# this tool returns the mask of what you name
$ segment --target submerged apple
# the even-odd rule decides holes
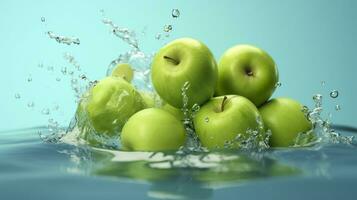
[[[183,146],[186,138],[185,130],[183,124],[174,116],[168,112],[158,108],[149,108],[138,112],[132,116],[124,126],[122,130],[121,137],[122,145],[123,149],[127,150],[138,151],[161,151],[176,150]]]
[[[254,131],[258,135],[257,139],[263,139],[264,133],[264,128],[260,121],[260,115],[254,104],[244,97],[235,95],[230,95],[228,96],[223,96],[212,98],[208,103],[204,104],[194,117],[194,122],[195,130],[203,146],[211,149],[214,148],[223,148],[227,144],[229,144],[231,148],[239,148],[240,144],[239,143],[243,140],[249,138]],[[240,134],[241,137],[236,137]]]
[[[247,98],[257,106],[259,106],[268,100],[275,90],[278,79],[278,72],[275,63],[268,53],[256,47],[249,45],[237,45],[227,50],[223,55],[218,65],[218,83],[216,91],[216,95],[221,95],[234,94],[243,96]]]
[[[188,108],[196,104],[201,105],[213,96],[215,87],[217,82],[217,68],[216,63],[212,54],[208,47],[201,42],[190,38],[182,38],[173,41],[160,49],[153,59],[152,68],[152,80],[154,87],[159,95],[164,101],[177,108],[183,108],[183,97],[181,89],[187,81],[190,85],[186,94],[188,97]]]
[[[141,96],[135,89],[132,85],[123,79],[118,77],[107,77],[96,84],[90,91],[88,100],[86,102],[85,107],[88,119],[96,132],[110,136],[118,135],[124,124],[134,113],[145,108],[145,105]]]
[[[299,133],[304,133],[309,131],[312,129],[312,125],[310,121],[306,117],[302,110],[303,109],[303,105],[296,101],[291,99],[285,98],[277,98],[271,100],[259,108],[262,118],[267,129],[270,129],[272,133],[270,140],[270,145],[273,147],[285,147],[289,146],[294,145],[296,138]]]

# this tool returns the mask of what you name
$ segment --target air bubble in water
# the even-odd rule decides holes
[[[164,31],[167,32],[171,32],[172,30],[172,25],[165,25],[164,27]]]
[[[180,11],[177,9],[172,9],[172,17],[174,18],[178,18],[180,15]]]
[[[335,106],[335,110],[337,111],[341,110],[341,106],[338,104],[336,105]]]
[[[61,81],[61,79],[62,78],[58,77],[57,76],[56,81],[60,82],[58,81]]]
[[[41,17],[41,22],[45,22],[46,18],[45,20],[45,17]]]
[[[325,81],[321,81],[321,86],[325,86],[326,81],[325,83]]]
[[[21,97],[22,96],[18,93],[16,93],[15,96],[16,99],[20,99]]]
[[[49,115],[50,113],[49,109],[47,108],[44,109],[40,112],[44,115]]]
[[[340,93],[336,90],[332,90],[330,93],[330,97],[333,98],[337,98],[339,94]]]

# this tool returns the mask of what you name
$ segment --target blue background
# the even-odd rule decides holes
[[[120,26],[129,28],[137,32],[141,49],[145,52],[152,53],[172,39],[187,36],[201,40],[209,46],[217,59],[230,47],[236,44],[246,43],[259,46],[271,54],[278,66],[282,86],[275,92],[274,97],[285,96],[294,98],[309,106],[313,104],[312,95],[320,92],[324,97],[324,110],[333,114],[333,122],[348,125],[357,125],[355,101],[357,103],[356,86],[357,61],[356,57],[357,33],[357,1],[349,0],[341,0],[327,1],[323,0],[305,1],[282,0],[196,1],[183,0],[177,1],[141,1],[137,0],[123,1],[71,1],[67,0],[37,1],[13,1],[0,1],[1,12],[0,17],[1,30],[0,34],[1,42],[0,49],[1,61],[0,66],[2,71],[0,81],[1,92],[0,105],[0,130],[45,125],[49,117],[53,117],[63,125],[67,124],[73,115],[76,106],[68,80],[64,76],[59,83],[55,79],[60,76],[60,68],[64,66],[63,53],[68,52],[73,54],[91,79],[99,79],[105,75],[109,62],[121,53],[129,50],[128,45],[111,35],[108,28],[101,21],[100,9],[104,10],[107,16]],[[80,37],[81,43],[78,47],[59,44],[43,33],[49,30],[64,35]],[[161,41],[155,40],[155,35],[162,31],[164,24],[173,24],[173,29],[170,38]],[[60,107],[58,111],[52,111],[50,116],[41,115],[42,108],[53,108],[57,103]],[[170,12],[174,8],[180,9],[182,15],[177,19],[173,19]],[[339,90],[340,96],[336,99],[330,99],[329,92],[333,89]],[[334,104],[340,104],[342,109],[339,113],[334,110]],[[28,101],[33,101],[36,106],[30,110],[27,106]],[[45,71],[47,66],[54,66],[54,72]],[[19,100],[14,97],[17,92],[22,96]],[[30,75],[34,81],[30,83],[26,80]],[[43,63],[44,69],[37,68],[39,63]],[[41,17],[45,17],[46,23],[41,23]],[[321,81],[326,81],[325,87],[321,85]],[[141,34],[145,28],[147,33]]]

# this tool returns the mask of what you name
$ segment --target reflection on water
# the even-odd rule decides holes
[[[205,199],[209,197],[213,194],[214,189],[237,186],[255,180],[273,177],[298,175],[303,172],[296,167],[280,163],[276,160],[259,153],[258,155],[228,151],[208,153],[199,153],[182,156],[178,159],[176,154],[153,153],[145,152],[131,152],[115,151],[100,149],[92,149],[90,154],[92,162],[87,168],[90,175],[111,177],[115,177],[125,181],[129,181],[141,182],[150,184],[150,188],[147,194],[150,198],[167,199]],[[81,163],[77,163],[82,167]]]
[[[69,187],[74,187],[66,191],[75,197],[79,194],[93,194],[89,191],[102,191],[109,187],[119,189],[115,194],[118,198],[122,197],[123,186],[131,186],[130,193],[145,194],[146,198],[157,199],[224,199],[218,191],[234,188],[238,191],[259,186],[262,182],[276,187],[284,180],[284,184],[295,190],[315,190],[311,188],[296,188],[294,184],[299,180],[306,181],[307,185],[313,180],[326,180],[339,190],[348,187],[352,180],[357,180],[357,161],[355,144],[349,146],[342,144],[321,146],[313,148],[289,148],[273,149],[263,152],[250,153],[246,152],[229,151],[192,153],[187,155],[170,153],[128,152],[91,148],[82,144],[73,145],[57,141],[51,144],[43,143],[38,136],[39,131],[46,133],[47,127],[35,127],[37,128],[12,131],[0,131],[0,188],[5,189],[0,193],[0,197],[8,197],[8,189],[23,184],[18,189],[23,191],[27,188],[31,188],[28,192],[35,196],[42,196],[44,191],[37,189],[46,185],[57,184],[55,191],[59,194]],[[350,127],[348,132],[338,129],[346,135],[355,134]],[[346,184],[335,184],[340,179],[346,180]],[[310,186],[318,190],[319,184],[311,185]],[[97,183],[89,188],[88,183]],[[70,184],[73,179],[76,184]],[[65,182],[58,182],[64,178]],[[17,180],[16,184],[10,180]]]

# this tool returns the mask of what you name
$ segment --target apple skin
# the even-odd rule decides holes
[[[216,87],[218,74],[216,62],[211,52],[206,45],[199,41],[189,38],[180,38],[182,39],[177,39],[167,44],[158,51],[153,60],[152,67],[152,81],[155,89],[159,95],[164,101],[177,108],[183,108],[183,98],[181,90],[185,82],[189,82],[190,86],[187,92],[188,100],[188,107],[191,107],[195,104],[201,105],[213,96],[215,87]]]
[[[145,104],[145,108],[151,108],[155,107],[155,94],[150,92],[144,91],[139,91],[140,94]]]
[[[107,77],[100,81],[91,89],[89,97],[86,103],[86,110],[88,118],[96,132],[110,136],[119,135],[121,129],[126,121],[135,113],[145,108],[145,104],[141,96],[132,85],[123,79],[118,77]]]
[[[166,103],[162,108],[163,110],[167,111],[177,118],[178,120],[183,121],[185,117],[182,111],[179,109],[175,107],[171,106],[171,105]]]
[[[124,126],[122,130],[121,137],[122,147],[124,150],[137,151],[163,151],[176,150],[183,146],[186,139],[186,135],[184,127],[182,123],[174,116],[168,112],[158,108],[149,108],[140,111],[133,115],[127,122]]]
[[[287,147],[293,145],[296,138],[300,132],[306,132],[312,129],[312,125],[310,121],[306,117],[302,110],[303,105],[296,101],[288,98],[277,98],[269,101],[260,107],[259,110],[266,128],[271,130],[272,134],[270,141],[270,146],[275,147]]]
[[[132,68],[130,64],[126,63],[119,63],[114,69],[111,74],[111,76],[119,77],[122,78],[128,82],[131,82],[133,78],[134,74],[134,70]]]
[[[209,149],[219,148],[223,148],[226,141],[234,141],[237,135],[241,134],[244,139],[248,138],[247,129],[257,130],[260,136],[264,136],[264,126],[258,122],[260,115],[254,104],[245,97],[234,95],[228,95],[225,103],[223,113],[221,107],[224,97],[222,96],[213,98],[208,102],[202,106],[195,116],[194,121],[195,131],[203,146]],[[239,148],[239,141],[235,142],[229,147],[235,148]]]
[[[216,96],[234,94],[246,97],[257,106],[259,106],[265,102],[270,98],[274,91],[279,78],[278,71],[274,62],[268,53],[261,49],[250,45],[237,45],[227,50],[220,59],[218,66],[218,82],[216,90]]]

